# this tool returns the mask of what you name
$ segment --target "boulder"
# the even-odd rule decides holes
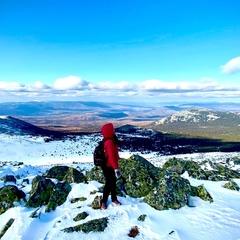
[[[71,187],[69,183],[67,182],[58,182],[55,186],[54,190],[49,200],[48,204],[46,208],[46,212],[49,212],[56,209],[56,207],[62,205],[66,200],[68,195],[71,190]]]
[[[176,173],[169,173],[171,174],[167,175],[158,182],[157,186],[156,186],[144,197],[143,202],[147,203],[151,206],[158,210],[165,210],[170,208],[174,209],[178,209],[188,204],[188,200],[191,192],[191,188],[190,183],[188,180],[181,177]]]
[[[206,201],[213,202],[213,198],[212,197],[203,185],[200,185],[196,187],[192,186],[191,187],[191,196],[197,196],[201,198],[202,200]]]
[[[7,175],[5,176],[1,179],[5,182],[3,183],[11,182],[15,184],[16,184],[16,178],[12,175]]]
[[[128,159],[122,159],[119,161],[119,165],[122,173],[122,177],[124,181],[124,191],[125,189],[127,195],[131,196],[136,198],[146,196],[153,188],[156,182],[156,178],[158,178],[159,172],[160,170],[150,163],[145,159],[137,155],[134,155]]]
[[[50,179],[45,179],[47,178],[37,176],[32,182],[32,189],[30,193],[30,196],[26,204],[27,207],[38,207],[44,205],[45,205],[48,203],[51,196],[53,192],[55,185]]]
[[[228,182],[223,185],[223,187],[228,189],[233,190],[239,191],[240,189],[237,183],[232,180]]]
[[[69,183],[79,183],[83,182],[86,183],[87,181],[86,177],[81,172],[74,168],[66,166],[54,166],[45,173],[44,176],[47,178],[55,178],[59,180],[60,181],[65,181]]]
[[[103,173],[101,168],[99,167],[94,166],[91,170],[86,172],[86,177],[88,181],[90,181],[94,180],[99,182],[100,183],[105,183],[105,181]]]
[[[0,214],[4,213],[5,212],[9,209],[13,207],[14,207],[14,202],[18,202],[22,199],[26,200],[25,199],[26,195],[25,194],[23,191],[19,190],[16,186],[12,185],[8,185],[1,188],[0,189]]]

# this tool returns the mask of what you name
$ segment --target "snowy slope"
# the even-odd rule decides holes
[[[187,178],[194,187],[203,184],[213,197],[214,201],[213,203],[206,202],[196,197],[191,197],[191,205],[196,207],[184,207],[178,210],[173,210],[157,211],[145,203],[141,203],[141,199],[136,199],[129,197],[118,197],[123,205],[119,207],[115,207],[109,202],[109,206],[106,211],[100,210],[93,210],[89,205],[97,194],[89,194],[100,187],[100,183],[93,181],[88,184],[72,184],[72,189],[68,197],[67,201],[53,212],[45,213],[44,207],[38,210],[40,213],[40,218],[30,218],[31,213],[37,209],[27,209],[16,203],[16,207],[9,210],[0,216],[0,231],[10,218],[14,218],[16,220],[1,240],[52,240],[59,239],[63,240],[96,239],[131,239],[128,234],[131,227],[138,226],[140,233],[135,239],[202,240],[235,240],[240,239],[240,232],[239,228],[240,224],[240,192],[229,190],[222,187],[224,182],[213,182],[193,179],[189,177],[187,173],[184,173],[183,177]],[[17,182],[18,187],[28,195],[30,190],[30,185],[22,185],[22,179],[26,177],[33,179],[37,174],[41,174],[51,167],[55,164],[70,165],[82,171],[89,169],[93,166],[92,161],[92,151],[100,136],[97,134],[78,138],[73,140],[57,141],[48,142],[42,137],[18,136],[13,136],[0,134],[0,156],[1,162],[8,161],[0,166],[0,178],[7,174],[19,175],[21,177]],[[93,233],[85,234],[81,232],[75,233],[65,233],[61,231],[62,229],[79,224],[79,222],[74,222],[73,219],[79,213],[85,211],[90,215],[80,223],[108,216],[110,220],[107,229],[102,233]],[[192,154],[177,156],[186,159],[190,159],[198,161],[202,161],[207,158],[219,162],[226,162],[226,159],[235,156],[240,157],[240,152],[234,153],[222,153]],[[161,166],[170,156],[160,156],[153,154],[142,155],[156,166]],[[70,200],[77,197],[87,197],[86,201],[70,204]],[[136,219],[142,214],[147,214],[145,222],[141,222]],[[127,157],[134,153],[125,151],[120,153],[120,157]],[[18,161],[25,163],[21,165],[13,164]],[[233,180],[240,186],[240,179]],[[4,186],[1,180],[0,187]]]

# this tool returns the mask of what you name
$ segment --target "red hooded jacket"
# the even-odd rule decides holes
[[[112,123],[108,123],[104,125],[103,125],[101,129],[104,140],[104,146],[105,154],[107,158],[107,161],[106,166],[111,167],[115,170],[118,169],[118,163],[119,159],[118,146],[115,142],[114,144],[114,127]]]

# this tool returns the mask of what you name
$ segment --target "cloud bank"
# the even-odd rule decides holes
[[[95,100],[97,101],[109,98],[113,100],[117,98],[125,100],[131,100],[135,99],[144,100],[150,99],[154,100],[159,99],[173,100],[177,98],[183,98],[183,100],[187,98],[235,98],[239,97],[240,93],[240,86],[221,85],[215,81],[210,79],[197,82],[170,82],[154,79],[134,83],[125,81],[117,82],[101,82],[95,83],[84,80],[76,76],[70,76],[58,79],[51,85],[46,85],[39,81],[34,83],[33,85],[26,85],[15,82],[8,82],[0,81],[0,99],[5,102],[4,98],[13,99],[15,98],[27,100],[71,100],[75,99],[78,100]]]

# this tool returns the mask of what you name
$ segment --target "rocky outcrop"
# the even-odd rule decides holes
[[[224,181],[229,180],[232,178],[240,178],[240,173],[220,164],[215,164],[210,161],[199,164],[197,162],[191,161],[185,161],[181,159],[174,158],[170,158],[163,166],[163,169],[170,172],[175,172],[179,174],[183,174],[186,170],[187,171],[190,177],[201,180],[220,181]],[[205,164],[208,163],[212,169],[213,170],[204,170],[204,164]]]

